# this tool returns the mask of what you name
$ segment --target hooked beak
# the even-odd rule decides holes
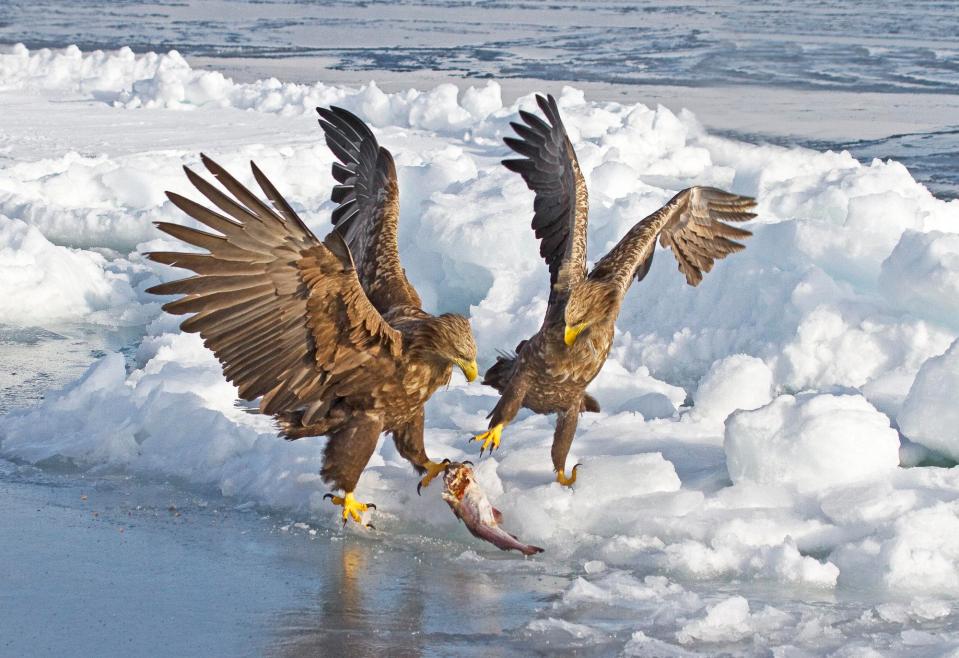
[[[478,377],[478,367],[476,361],[474,360],[468,362],[464,360],[456,360],[455,363],[462,371],[468,382],[472,382]]]
[[[587,323],[584,322],[573,326],[566,325],[564,335],[564,342],[569,347],[573,346],[579,334],[587,327]]]

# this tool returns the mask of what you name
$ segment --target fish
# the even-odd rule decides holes
[[[442,496],[454,513],[474,536],[490,543],[503,551],[516,550],[528,556],[544,552],[543,548],[524,543],[501,527],[502,515],[489,501],[485,493],[476,481],[472,467],[468,462],[453,464],[444,473],[444,488]]]

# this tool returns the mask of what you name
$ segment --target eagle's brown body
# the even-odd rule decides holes
[[[489,431],[478,438],[495,446],[503,428],[523,406],[540,414],[557,413],[557,423],[552,449],[552,463],[560,483],[569,484],[576,478],[565,476],[565,464],[581,411],[599,411],[599,404],[585,392],[586,386],[598,375],[611,349],[616,321],[624,296],[633,280],[641,280],[649,270],[657,240],[671,248],[689,285],[697,285],[717,260],[744,247],[729,237],[744,238],[751,233],[720,222],[752,219],[755,200],[700,186],[681,191],[659,210],[637,223],[588,274],[586,260],[588,198],[585,182],[553,98],[536,97],[547,122],[528,112],[520,112],[525,124],[511,124],[522,139],[505,138],[507,144],[525,158],[504,161],[504,165],[520,174],[536,195],[532,227],[541,242],[540,252],[549,267],[551,288],[546,317],[538,333],[517,345],[515,356],[502,356],[487,372],[483,381],[503,394],[490,415]]]
[[[155,261],[196,271],[197,276],[155,286],[150,293],[185,295],[163,307],[173,314],[196,313],[181,324],[184,331],[199,332],[245,400],[260,399],[259,412],[275,417],[286,439],[328,435],[321,476],[347,495],[333,501],[344,506],[344,520],[367,508],[351,496],[382,432],[391,432],[400,453],[419,471],[433,474],[435,465],[425,453],[423,437],[423,405],[437,389],[449,381],[454,363],[475,378],[475,345],[467,319],[454,314],[432,316],[421,309],[420,300],[400,265],[397,246],[398,192],[392,156],[357,117],[342,109],[320,110],[328,145],[340,160],[332,170],[338,182],[332,199],[340,204],[333,213],[334,231],[321,243],[254,164],[253,174],[270,203],[261,200],[205,155],[203,163],[232,197],[187,168],[189,180],[225,215],[170,192],[171,202],[215,233],[162,222],[158,228],[208,253],[155,252],[148,255]]]

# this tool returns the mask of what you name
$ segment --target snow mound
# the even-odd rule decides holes
[[[42,49],[31,51],[22,44],[17,44],[4,52],[0,51],[0,90],[36,90],[69,91],[86,94],[97,94],[103,92],[114,92],[128,85],[133,81],[154,77],[161,71],[178,68],[190,68],[176,50],[166,54],[148,53],[136,56],[130,48],[125,47],[115,51],[96,51],[85,53],[74,45],[61,49]]]
[[[31,325],[81,320],[113,325],[141,323],[156,312],[156,308],[140,308],[128,273],[96,252],[71,249],[54,245],[37,229],[21,221],[0,215],[0,324]]]
[[[818,490],[891,474],[899,465],[899,440],[897,432],[889,426],[889,419],[879,412],[862,397],[852,395],[807,394],[798,396],[782,395],[760,410],[739,412],[727,419],[724,446],[729,474],[734,483],[749,481],[762,484],[794,485],[800,491]]]
[[[771,402],[774,383],[772,370],[760,359],[742,354],[735,354],[715,362],[700,382],[694,398],[695,404],[689,416],[695,420],[722,424],[730,414],[737,410],[754,410]]]
[[[833,558],[841,570],[843,583],[848,587],[867,588],[928,596],[933,595],[954,596],[959,583],[959,505],[954,501],[937,503],[927,507],[913,510],[897,518],[880,538],[869,538],[842,546],[833,553]]]
[[[959,340],[956,340],[945,354],[928,360],[922,366],[913,383],[897,420],[904,435],[914,441],[959,461],[959,375]]]
[[[492,80],[482,87],[468,87],[460,100],[458,87],[444,83],[425,93],[412,89],[396,94],[385,94],[373,82],[359,88],[345,87],[318,83],[311,85],[285,83],[273,78],[240,84],[216,71],[194,70],[179,52],[135,54],[129,49],[83,53],[75,45],[64,49],[41,49],[33,51],[18,43],[6,52],[0,52],[0,89],[19,89],[72,92],[92,96],[121,108],[192,110],[200,108],[233,108],[286,116],[313,115],[317,106],[341,105],[364,116],[374,125],[400,125],[444,132],[462,132],[503,108],[499,84]]]
[[[948,326],[959,327],[959,234],[934,231],[924,233],[912,230],[904,232],[897,246],[883,263],[879,281],[883,293],[902,309],[921,317],[942,323]]]

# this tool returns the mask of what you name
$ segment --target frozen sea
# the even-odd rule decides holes
[[[936,193],[951,199],[959,195],[956,181],[959,117],[959,15],[953,2],[879,0],[867,3],[777,0],[771,2],[649,1],[463,2],[416,0],[362,2],[271,0],[220,0],[146,3],[109,0],[71,3],[48,0],[10,1],[0,8],[0,43],[23,43],[30,47],[60,47],[74,43],[84,50],[127,46],[138,52],[176,50],[220,70],[293,80],[398,81],[404,87],[426,80],[495,78],[522,93],[569,81],[593,91],[591,98],[625,98],[699,110],[705,124],[751,140],[851,150],[859,158],[897,158]]]
[[[959,14],[951,2],[364,2],[13,2],[0,4],[0,655],[567,655],[944,656],[959,651],[959,468],[955,390],[959,377]],[[667,252],[629,297],[609,364],[591,389],[605,406],[603,416],[584,416],[573,454],[586,464],[575,493],[549,483],[550,419],[522,416],[478,472],[513,532],[548,549],[539,559],[505,555],[472,539],[431,489],[417,499],[412,472],[385,441],[360,484],[360,494],[380,505],[375,532],[339,527],[316,477],[321,441],[279,442],[268,423],[237,408],[217,363],[142,291],[175,272],[145,262],[137,252],[162,245],[150,222],[179,218],[161,191],[189,192],[179,168],[203,150],[237,171],[255,158],[320,235],[329,223],[330,158],[314,122],[313,105],[341,103],[365,117],[397,156],[403,204],[401,254],[429,310],[468,312],[480,343],[480,367],[536,329],[544,306],[545,274],[528,227],[530,196],[499,164],[509,120],[534,90],[556,93],[591,188],[592,261],[634,222],[687,184],[708,183],[758,197],[760,214],[747,250],[720,264],[698,290],[684,287]],[[475,458],[466,441],[496,400],[490,391],[457,379],[428,406],[428,448],[440,457]]]

